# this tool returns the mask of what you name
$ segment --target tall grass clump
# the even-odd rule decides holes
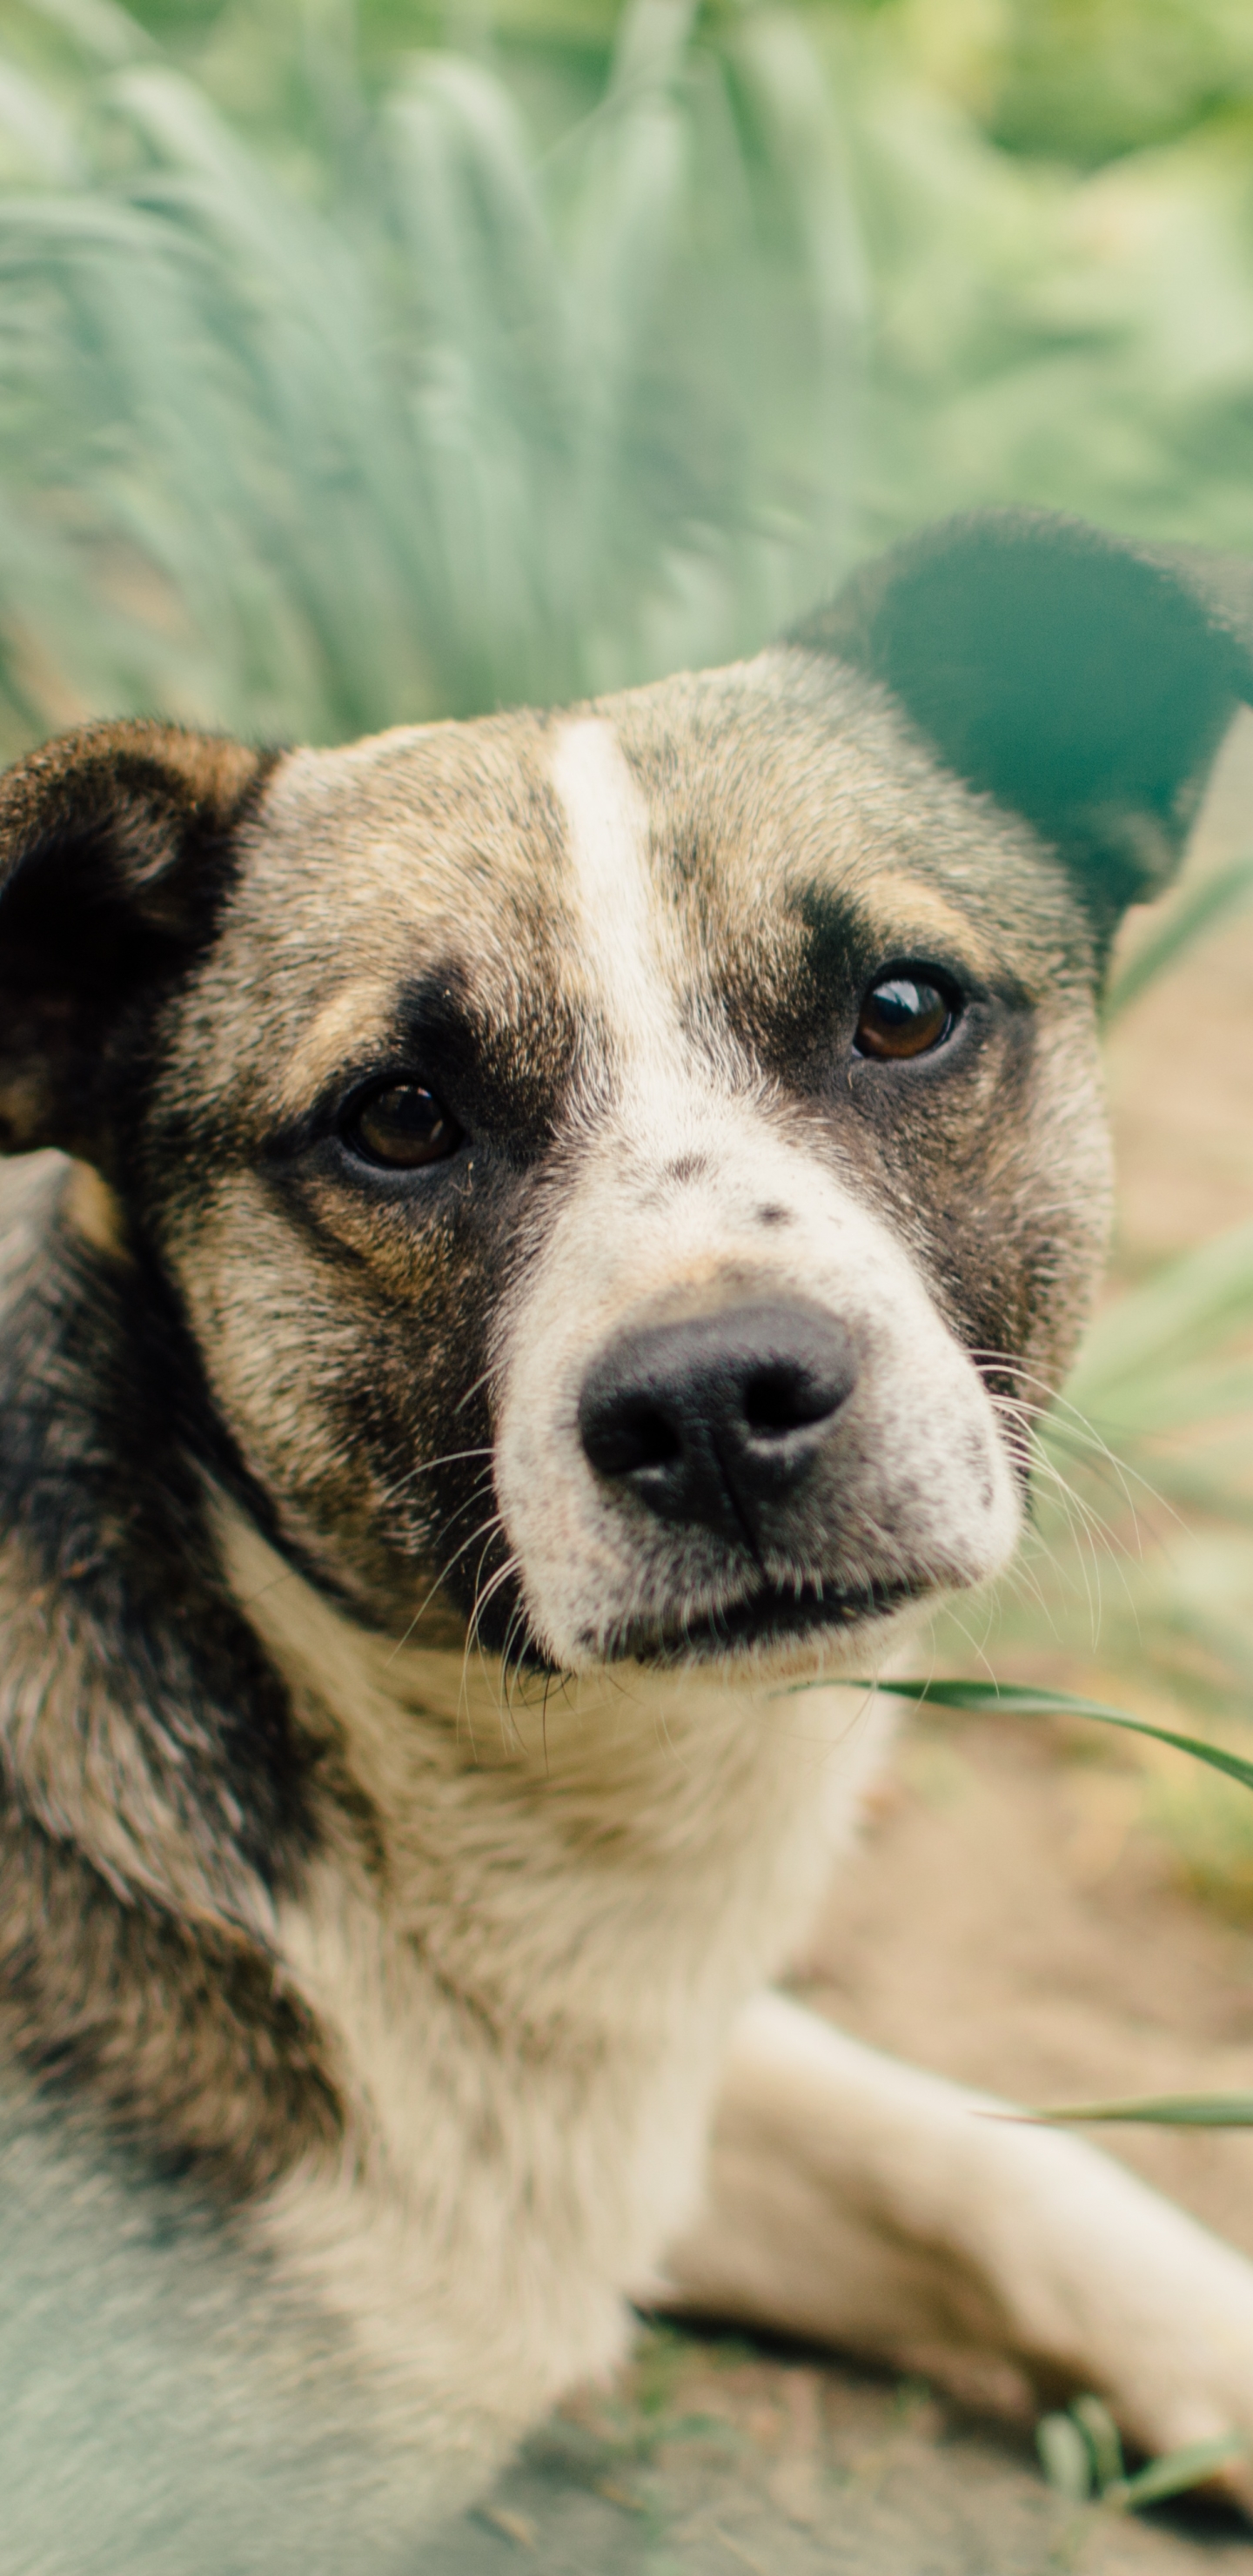
[[[939,511],[993,499],[1056,503],[1135,530],[1253,546],[1247,439],[1253,392],[1253,52],[1226,0],[1140,0],[1134,81],[1120,0],[1077,15],[1067,0],[985,0],[978,11],[918,0],[497,0],[447,15],[438,1],[288,0],[9,1],[0,32],[0,752],[82,712],[153,708],[277,736],[336,737],[396,719],[566,696],[750,649],[829,586],[851,555]]]
[[[301,154],[266,152],[112,0],[13,0],[9,64],[0,63],[0,133],[9,183],[0,198],[0,723],[13,744],[81,711],[156,709],[266,735],[337,738],[403,719],[579,694],[751,646],[831,580],[845,558],[859,315],[858,267],[832,86],[798,16],[758,0],[707,32],[690,0],[630,0],[592,108],[541,151],[489,54],[413,53],[367,86],[350,44],[307,11],[322,46],[303,88]]]

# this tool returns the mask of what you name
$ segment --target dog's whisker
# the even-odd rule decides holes
[[[490,1369],[483,1371],[465,1390],[453,1408],[456,1413],[463,1412],[478,1394],[490,1383],[491,1372]]]
[[[446,1537],[468,1513],[480,1507],[485,1495],[492,1487],[491,1470],[485,1469],[473,1480],[470,1491],[455,1508],[444,1513],[441,1517],[441,1530]]]
[[[1146,1497],[1178,1519],[1173,1507],[1142,1471],[1120,1456],[1088,1417],[1063,1392],[1050,1389],[1047,1382],[1006,1356],[989,1353],[975,1353],[976,1361],[1003,1368],[1023,1383],[1036,1385],[1044,1391],[1045,1402],[1030,1406],[1027,1399],[994,1392],[991,1399],[998,1407],[1013,1403],[1048,1424],[1053,1439],[1079,1439],[1085,1448],[1101,1458],[1116,1480],[1131,1511],[1135,1508],[1128,1481],[1142,1488]]]
[[[476,1543],[487,1534],[503,1525],[500,1513],[496,1512],[475,1528],[465,1540],[443,1563],[388,1660],[389,1665],[403,1649],[429,1607],[455,1567]],[[460,1512],[452,1516],[453,1520],[462,1516]],[[462,1511],[472,1506],[464,1505]]]
[[[468,1624],[463,1670],[467,1669],[470,1654],[477,1651],[482,1659],[481,1634],[482,1618],[498,1592],[518,1570],[518,1559],[516,1553],[511,1551],[503,1563],[493,1573],[486,1584],[477,1578]]]
[[[421,1460],[406,1470],[405,1474],[382,1489],[386,1503],[400,1500],[407,1488],[423,1476],[432,1474],[440,1468],[478,1458],[493,1459],[495,1449],[489,1444],[482,1444],[463,1450],[446,1452],[431,1458]]]
[[[511,1554],[485,1585],[476,1592],[468,1628],[463,1658],[461,1690],[468,1710],[468,1679],[470,1656],[477,1653],[481,1667],[486,1671],[487,1657],[481,1643],[481,1624],[483,1616],[498,1592],[518,1571],[517,1557]]]

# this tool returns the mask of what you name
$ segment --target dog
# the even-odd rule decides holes
[[[1240,571],[1038,513],[987,512],[932,528],[857,573],[833,605],[753,660],[574,708],[403,729],[347,748],[271,753],[145,721],[97,725],[33,752],[0,783],[0,1113],[3,1119],[3,1982],[0,2567],[17,2576],[326,2576],[438,2564],[438,2533],[565,2390],[614,2364],[635,2298],[787,2331],[889,2360],[1009,2413],[1091,2388],[1146,2450],[1253,2427],[1253,2267],[1097,2153],[852,2043],[770,1987],[797,1943],[881,1750],[890,1700],[870,1691],[935,1601],[995,1576],[1020,1535],[1028,1471],[1017,1399],[1063,1376],[1101,1264],[1110,1199],[1095,1008],[1118,919],[1169,879],[1229,716],[1253,691],[1253,589]]]

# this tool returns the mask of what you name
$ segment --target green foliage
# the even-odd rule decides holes
[[[1253,895],[1253,858],[1242,856],[1185,887],[1173,899],[1155,911],[1151,926],[1109,984],[1104,1001],[1104,1019],[1108,1026],[1162,974],[1181,961],[1199,940],[1223,926]]]
[[[1253,1790],[1253,1762],[1211,1743],[1157,1726],[1090,1699],[1072,1693],[992,1681],[930,1677],[926,1680],[894,1679],[884,1683],[849,1684],[851,1688],[883,1689],[895,1696],[926,1703],[932,1707],[1002,1715],[1049,1716],[1090,1720],[1166,1743]],[[825,1686],[821,1681],[789,1686],[801,1690]]]
[[[266,734],[334,737],[395,719],[575,693],[750,649],[833,580],[851,554],[937,511],[998,497],[1053,502],[1126,526],[1253,547],[1253,161],[1253,45],[1236,0],[822,0],[475,0],[360,0],[217,0],[10,0],[0,44],[0,749],[87,711],[156,708]]]
[[[1118,2429],[1103,2401],[1093,2395],[1080,2395],[1065,2412],[1046,2415],[1036,2425],[1036,2445],[1048,2483],[1077,2503],[1093,2498],[1108,2510],[1126,2510],[1160,2502],[1189,2491],[1245,2455],[1248,2445],[1237,2435],[1184,2445],[1151,2461],[1131,2476],[1126,2472]]]
[[[836,127],[824,77],[799,21],[767,4],[705,39],[686,0],[632,0],[593,114],[540,157],[490,63],[445,52],[414,56],[372,97],[345,47],[304,84],[312,163],[304,189],[243,134],[108,0],[38,0],[75,38],[57,75],[10,71],[0,105],[18,183],[0,201],[0,669],[12,737],[77,708],[161,708],[261,734],[344,736],[400,719],[575,694],[750,645],[829,581],[846,542],[847,398],[857,314]]]
[[[1253,108],[1253,20],[1240,0],[1119,0],[1012,0],[996,14],[986,42],[986,122],[995,137],[1016,152],[1044,152],[1081,164],[1100,164],[1117,155],[1161,144]]]
[[[876,52],[864,47],[858,121],[857,191],[867,237],[873,317],[862,501],[866,533],[893,534],[904,515],[922,516],[991,499],[1024,500],[1076,510],[1117,527],[1253,550],[1253,483],[1248,466],[1253,400],[1253,167],[1243,131],[1188,132],[1166,149],[1137,152],[1088,174],[1007,152],[940,83],[907,80],[886,26]]]
[[[1031,2115],[1041,2122],[1070,2123],[1080,2122],[1149,2125],[1161,2127],[1253,2128],[1253,2093],[1248,2090],[1208,2095],[1180,2095],[1093,2103],[1075,2106],[1054,2106]]]
[[[335,739],[394,721],[576,695],[749,650],[829,585],[853,554],[936,512],[1000,498],[1053,503],[1129,528],[1253,549],[1253,21],[1244,0],[834,0],[807,8],[754,0],[506,0],[458,14],[422,1],[240,0],[11,0],[0,45],[0,751],[89,712],[160,711],[261,736]],[[1000,1592],[983,1635],[942,1623],[940,1660],[1062,1652],[1228,1722],[1253,1686],[1253,1227],[1176,1262],[1104,1311],[1059,1408],[1018,1411],[1035,1459],[1036,1518],[1024,1574]],[[1235,2455],[1232,2443],[1194,2445],[1126,2478],[1111,2419],[1092,2398],[1039,2427],[1046,2472],[1066,2493],[1127,2507],[1181,2492]],[[1087,1717],[1185,1751],[1222,1779],[1253,1788],[1248,1754],[1090,1700],[1020,1684],[936,1681],[892,1687],[944,1706]],[[1114,1013],[1253,893],[1248,859],[1176,900],[1125,967],[1108,1000]],[[1198,1874],[1253,1887],[1253,1831],[1209,1801],[1188,1826]],[[1253,2125],[1250,2095],[1086,2105],[1049,2117]]]

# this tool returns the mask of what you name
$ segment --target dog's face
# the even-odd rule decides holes
[[[22,841],[9,906],[9,1119],[19,1142],[61,1141],[94,1158],[189,1326],[215,1420],[278,1536],[376,1623],[574,1670],[607,1661],[839,1662],[912,1603],[994,1573],[1015,1543],[1024,1418],[1065,1366],[1104,1239],[1108,1179],[1093,1038],[1101,946],[1151,841],[1175,839],[1231,698],[1230,670],[1183,595],[1170,613],[1171,775],[1128,790],[1125,721],[1109,748],[1117,798],[1074,792],[1073,763],[1009,801],[993,750],[951,741],[929,706],[925,741],[864,598],[848,635],[814,634],[729,671],[668,682],[571,714],[430,727],[264,765],[230,747],[122,729],[28,764],[9,800]],[[1212,659],[1206,690],[1179,712],[1200,636]],[[1058,738],[1056,707],[1040,700],[1034,723]]]
[[[168,1012],[145,1134],[154,1226],[202,1351],[215,1398],[252,1471],[308,1552],[403,1627],[437,1584],[482,1633],[559,1666],[755,1650],[858,1628],[917,1596],[984,1577],[1011,1548],[1018,1513],[1009,1447],[989,1389],[1053,1372],[1102,1237],[1106,1174],[1092,1063],[1091,934],[1058,869],[938,769],[867,682],[796,651],[568,716],[432,728],[283,763],[264,791],[212,949]]]

